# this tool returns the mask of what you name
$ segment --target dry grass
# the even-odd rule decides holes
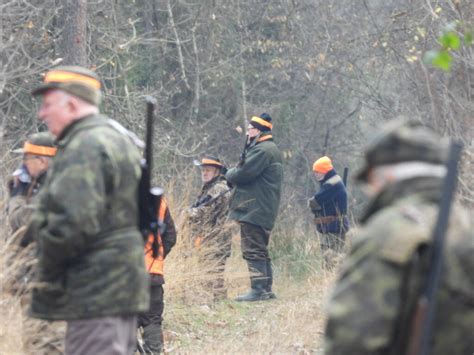
[[[186,227],[185,214],[180,212],[190,205],[188,198],[167,196],[179,233],[178,242],[165,262],[166,281],[165,288],[165,312],[164,316],[165,350],[170,353],[247,354],[273,354],[277,353],[300,354],[318,353],[322,351],[322,336],[324,328],[324,305],[335,273],[321,269],[321,258],[315,235],[310,235],[302,229],[294,230],[294,221],[276,229],[271,243],[275,277],[274,289],[278,299],[264,302],[238,303],[231,300],[238,294],[247,290],[249,285],[247,267],[240,254],[238,228],[234,229],[233,252],[227,263],[225,276],[229,300],[213,303],[212,296],[206,286],[213,263],[203,263],[198,253],[189,249],[189,232]],[[11,277],[29,255],[11,257],[16,252],[4,238],[0,243],[0,279],[1,283],[0,320],[0,354],[53,354],[61,352],[64,326],[61,322],[47,323],[28,318],[25,312],[27,301],[20,291],[12,287]],[[6,227],[4,216],[0,223]]]

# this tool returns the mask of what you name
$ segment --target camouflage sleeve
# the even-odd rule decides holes
[[[28,224],[33,210],[33,206],[27,203],[27,197],[20,195],[9,198],[7,205],[8,216],[8,220],[13,232],[19,229],[19,228]]]
[[[225,209],[229,199],[230,194],[226,193],[229,189],[226,184],[226,183],[222,181],[210,188],[208,192],[209,200],[214,200],[210,203],[206,203],[198,207],[191,208],[190,213],[190,219],[192,223],[201,224],[201,225],[212,224],[212,220],[216,217],[216,213],[218,213],[223,209]]]
[[[48,256],[40,259],[45,263],[40,266],[44,271],[49,272],[53,275],[59,271],[66,261],[80,255],[87,246],[89,238],[94,238],[101,231],[100,218],[104,218],[106,211],[105,201],[106,185],[109,190],[113,185],[114,166],[105,151],[92,140],[83,139],[80,143],[78,138],[62,153],[61,164],[57,163],[51,183],[47,187],[48,191],[42,197],[41,203],[48,205],[41,209],[48,212],[38,231],[38,240],[41,254]],[[83,148],[87,143],[87,149]]]
[[[390,343],[398,310],[401,305],[400,292],[402,280],[402,271],[399,265],[387,261],[377,256],[378,243],[369,236],[363,236],[354,242],[352,251],[345,262],[340,276],[334,288],[328,308],[328,319],[326,328],[325,351],[327,355],[345,354],[358,355],[385,354]]]

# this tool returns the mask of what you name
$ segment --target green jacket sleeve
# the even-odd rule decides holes
[[[268,167],[270,160],[270,156],[262,149],[258,145],[251,149],[246,158],[245,162],[242,166],[233,168],[228,171],[226,175],[226,180],[235,185],[242,185],[247,184],[252,182]]]

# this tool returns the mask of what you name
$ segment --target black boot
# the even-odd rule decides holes
[[[270,298],[266,290],[267,284],[267,265],[265,260],[247,260],[250,274],[251,290],[244,295],[240,295],[234,299],[235,301],[242,302],[249,302],[267,300]]]
[[[272,267],[271,260],[267,260],[266,262],[267,280],[266,288],[265,289],[267,293],[269,299],[275,299],[277,298],[275,294],[272,290],[273,278],[273,272]]]

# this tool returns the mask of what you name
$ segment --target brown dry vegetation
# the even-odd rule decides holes
[[[185,211],[193,191],[190,187],[185,192],[168,195],[168,201],[178,228],[178,241],[165,263],[166,272],[164,330],[166,343],[165,350],[171,353],[209,353],[214,354],[233,353],[317,353],[322,350],[322,337],[324,325],[324,306],[334,274],[320,267],[319,247],[314,234],[305,232],[305,225],[294,229],[289,220],[275,229],[271,246],[275,267],[275,291],[279,299],[273,301],[242,304],[232,301],[235,296],[248,288],[248,273],[246,265],[240,255],[238,228],[234,229],[233,251],[226,268],[226,281],[229,299],[218,303],[212,303],[211,296],[205,287],[212,265],[200,263],[198,253],[190,251],[188,242],[189,234],[185,221]],[[1,282],[0,323],[0,354],[56,354],[62,347],[61,341],[65,325],[60,322],[49,324],[28,318],[24,313],[28,303],[25,296],[20,296],[19,291],[12,286],[11,278],[21,266],[31,262],[30,254],[23,252],[21,257],[12,257],[13,250],[8,233],[8,229],[4,227],[0,249],[0,278]],[[6,221],[4,216],[0,222],[6,227]],[[171,183],[168,191],[174,191]]]

